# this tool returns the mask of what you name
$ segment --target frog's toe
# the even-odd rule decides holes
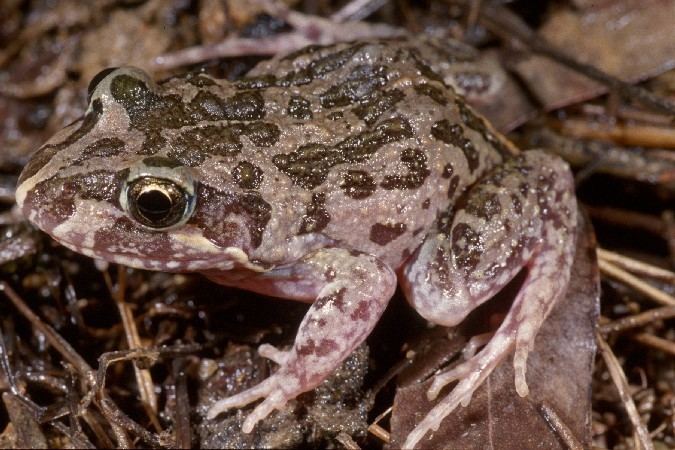
[[[272,345],[268,344],[261,344],[258,349],[258,353],[259,355],[272,361],[281,366],[285,364],[291,352],[278,350],[277,348]]]
[[[442,399],[413,430],[406,439],[403,448],[408,449],[414,448],[427,432],[437,430],[444,418],[448,416],[460,404],[467,404],[473,393],[481,384],[483,380],[482,374],[479,370],[471,373],[468,377],[462,379],[449,395]]]
[[[252,413],[247,416],[242,426],[242,431],[245,433],[250,433],[258,422],[262,420],[275,410],[283,409],[287,401],[287,398],[282,391],[277,390],[271,394],[261,403],[254,409]]]
[[[459,365],[454,368],[438,374],[434,376],[432,384],[427,393],[427,397],[430,401],[435,400],[442,389],[447,385],[452,382],[463,378],[473,371],[472,365],[468,362]]]
[[[221,413],[233,408],[244,406],[261,398],[269,396],[275,389],[277,384],[274,375],[255,386],[239,393],[216,402],[207,413],[207,419],[213,419]]]

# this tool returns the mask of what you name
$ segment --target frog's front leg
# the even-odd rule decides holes
[[[243,432],[250,432],[258,421],[264,418],[275,409],[279,409],[296,396],[315,387],[328,377],[353,350],[364,341],[378,320],[395,290],[397,281],[394,272],[386,265],[372,255],[336,248],[318,250],[289,267],[274,270],[235,284],[244,285],[250,290],[256,282],[261,290],[281,294],[286,297],[315,300],[301,323],[292,348],[286,352],[280,351],[269,345],[261,345],[260,354],[271,359],[280,365],[279,369],[270,377],[258,385],[228,398],[219,401],[209,410],[208,417],[213,418],[223,411],[248,404],[259,399],[265,398],[245,420],[242,428]]]
[[[451,326],[461,322],[469,312],[499,291],[524,267],[527,272],[523,284],[503,322],[483,349],[466,361],[446,372],[437,375],[428,393],[430,399],[435,398],[443,387],[452,381],[460,380],[451,392],[432,409],[407,438],[403,448],[413,448],[429,430],[436,430],[443,419],[461,403],[467,405],[471,396],[503,358],[515,348],[514,362],[516,391],[524,397],[528,392],[525,376],[527,355],[532,348],[535,335],[552,308],[565,293],[573,258],[577,206],[573,191],[573,180],[567,165],[558,158],[539,151],[528,151],[496,168],[470,189],[458,203],[461,207],[440,218],[436,230],[430,233],[404,270],[403,285],[406,296],[422,316],[435,323]]]

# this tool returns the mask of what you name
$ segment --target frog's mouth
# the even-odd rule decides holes
[[[67,248],[93,258],[140,269],[159,271],[176,272],[224,271],[242,268],[254,271],[263,271],[263,268],[251,262],[246,254],[242,249],[234,247],[221,248],[216,246],[197,232],[164,234],[157,233],[154,239],[141,239],[118,237],[108,230],[99,232],[92,237],[90,234],[67,230],[63,227],[57,227],[48,233]]]

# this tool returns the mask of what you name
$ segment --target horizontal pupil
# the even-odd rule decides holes
[[[165,218],[172,208],[172,200],[164,192],[157,190],[150,191],[141,193],[137,199],[137,204],[140,211],[145,217],[151,220],[156,220]]]

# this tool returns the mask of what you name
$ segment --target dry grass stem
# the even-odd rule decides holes
[[[558,122],[557,126],[562,134],[582,139],[589,139],[609,141],[625,146],[635,146],[657,148],[675,149],[675,129],[668,127],[664,127],[648,125],[626,124],[610,124],[590,123],[586,120],[568,119]]]
[[[647,333],[640,333],[632,337],[635,340],[641,343],[656,349],[675,356],[675,342]]]
[[[553,408],[545,403],[540,404],[540,412],[549,425],[551,427],[570,450],[583,450],[583,446],[575,437],[571,429],[562,420]]]
[[[675,273],[665,269],[613,252],[598,247],[597,252],[599,259],[606,261],[634,274],[635,274],[661,280],[666,282],[675,283]]]
[[[390,433],[378,424],[381,420],[392,412],[392,408],[391,406],[376,417],[371,425],[369,425],[368,430],[369,432],[381,440],[386,443],[390,443]]]
[[[655,321],[675,318],[675,306],[667,306],[653,309],[637,314],[621,318],[621,319],[610,321],[599,326],[599,331],[604,334],[611,332],[621,331],[646,325]]]
[[[599,258],[598,263],[599,267],[602,273],[620,282],[621,282],[656,302],[668,306],[675,306],[675,297],[668,294],[650,285],[617,266],[607,261]]]
[[[345,432],[341,432],[336,436],[336,440],[341,443],[344,447],[345,449],[350,450],[359,450],[361,449],[359,445],[347,434]]]
[[[629,392],[630,388],[624,373],[617,359],[608,344],[600,334],[596,332],[596,340],[601,354],[607,366],[610,375],[615,385],[630,420],[633,425],[637,438],[636,445],[638,442],[646,450],[655,450],[649,433],[646,427],[642,422],[636,406]]]

